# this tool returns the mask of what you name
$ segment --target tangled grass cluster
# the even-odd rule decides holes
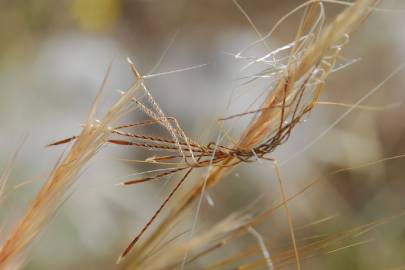
[[[335,71],[348,65],[352,62],[340,63],[341,50],[350,39],[350,35],[376,7],[378,0],[358,0],[353,3],[331,0],[310,0],[285,15],[268,34],[262,36],[238,3],[234,1],[258,33],[259,39],[249,47],[234,55],[235,59],[248,62],[243,69],[248,70],[259,62],[267,67],[249,79],[268,78],[265,101],[257,108],[218,119],[221,125],[235,118],[252,117],[240,138],[234,138],[225,130],[218,141],[202,143],[189,137],[175,118],[166,116],[152,95],[147,85],[147,77],[140,73],[133,62],[129,60],[135,79],[134,85],[122,93],[120,98],[109,110],[101,120],[97,120],[96,113],[108,72],[80,134],[49,144],[53,146],[73,142],[70,149],[57,164],[47,181],[20,219],[7,234],[6,240],[0,246],[0,269],[20,268],[25,255],[25,250],[54,215],[87,162],[107,143],[147,150],[151,154],[144,162],[163,166],[144,177],[123,182],[122,186],[133,185],[148,181],[156,181],[160,178],[174,174],[178,175],[178,180],[160,206],[119,256],[120,268],[132,269],[182,269],[207,256],[247,234],[252,235],[258,244],[224,258],[218,258],[205,265],[203,269],[279,269],[292,265],[301,270],[301,261],[314,256],[322,249],[368,231],[390,219],[379,220],[366,225],[309,242],[299,244],[296,240],[293,219],[289,212],[288,202],[300,195],[319,180],[314,181],[298,193],[288,197],[284,190],[280,169],[270,153],[287,141],[294,129],[312,110],[316,105],[329,75]],[[257,162],[263,160],[272,161],[278,177],[282,201],[270,208],[254,212],[249,209],[244,209],[230,215],[207,230],[196,233],[195,229],[203,196],[206,190],[213,187],[226,175],[237,166],[244,163]],[[270,253],[265,238],[254,227],[279,208],[283,208],[287,216],[292,247],[278,253]],[[286,18],[301,10],[305,10],[293,41],[275,50],[271,50],[268,41],[272,34]],[[176,230],[177,225],[192,208],[195,202],[197,207],[188,237],[183,237],[186,233]],[[348,6],[328,24],[326,24],[324,6],[326,2]],[[181,189],[194,170],[206,169],[207,173],[189,191]],[[137,128],[156,124],[166,130],[167,136],[158,136],[136,132]],[[143,122],[124,124],[120,122],[124,116],[133,111],[141,112],[148,118]],[[259,57],[248,56],[249,49],[259,44],[267,46],[269,52]],[[158,225],[146,238],[146,233],[152,224]],[[10,170],[6,170],[2,178],[4,183]],[[159,220],[160,215],[165,208],[168,212]],[[219,143],[227,138],[228,144]],[[176,203],[171,202],[178,193]]]

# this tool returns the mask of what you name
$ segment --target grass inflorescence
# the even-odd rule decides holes
[[[259,107],[217,119],[221,126],[232,120],[247,117],[252,117],[240,137],[229,139],[228,145],[219,141],[198,142],[187,135],[176,118],[167,116],[152,95],[146,80],[154,74],[142,75],[132,61],[128,59],[136,81],[127,91],[121,92],[121,96],[100,121],[95,117],[102,90],[98,94],[80,134],[47,145],[54,146],[72,142],[71,148],[56,165],[47,181],[35,197],[24,214],[8,234],[0,250],[0,269],[7,269],[19,261],[28,246],[48,222],[66,197],[82,169],[101,147],[111,144],[145,150],[151,153],[148,158],[139,162],[163,166],[144,177],[126,180],[118,185],[123,187],[156,180],[175,174],[178,180],[151,217],[123,250],[118,258],[118,262],[126,259],[121,268],[136,269],[181,269],[242,237],[248,235],[255,240],[255,244],[228,257],[214,259],[203,269],[226,269],[231,266],[240,269],[279,269],[293,264],[300,270],[302,261],[321,253],[327,254],[352,245],[360,245],[368,242],[363,240],[351,243],[345,241],[387,222],[386,220],[374,222],[360,227],[315,239],[307,240],[297,237],[288,203],[316,183],[319,178],[290,198],[285,192],[280,169],[277,162],[271,155],[277,148],[288,140],[295,127],[320,103],[319,98],[330,74],[342,67],[339,63],[342,49],[350,40],[350,35],[369,15],[377,4],[377,0],[358,0],[352,3],[337,1],[310,0],[306,2],[284,16],[267,35],[262,35],[236,0],[234,1],[259,36],[259,40],[235,55],[235,59],[243,59],[249,61],[244,70],[258,63],[265,63],[269,66],[251,78],[270,77],[271,81],[267,87],[265,100]],[[247,209],[231,214],[207,230],[195,233],[202,197],[207,189],[214,187],[220,180],[239,164],[268,161],[274,165],[283,201],[268,209],[263,209],[256,213]],[[285,248],[274,253],[268,249],[268,241],[254,227],[279,208],[284,209],[288,221],[289,233],[284,237],[290,241],[292,248]],[[302,10],[304,14],[293,41],[275,50],[271,50],[266,41],[287,17]],[[197,208],[190,232],[174,234],[173,229],[196,202]],[[183,191],[175,204],[169,204],[194,171],[204,168],[208,171],[190,190]],[[348,5],[345,9],[326,25],[325,19],[325,3]],[[120,120],[134,109],[142,112],[148,119],[135,123],[121,124]],[[257,44],[265,44],[268,51],[265,55],[255,58],[245,56],[245,52]],[[156,125],[164,129],[167,135],[158,136],[136,132],[137,128]],[[156,228],[146,237],[145,233],[156,223]],[[167,214],[158,221],[158,216],[167,208]],[[338,170],[330,174],[337,174],[344,170]],[[223,137],[231,136],[224,131]]]

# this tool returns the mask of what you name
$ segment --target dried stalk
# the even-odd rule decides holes
[[[132,100],[136,91],[141,87],[138,81],[125,93],[120,98],[110,109],[101,121],[95,119],[96,110],[99,103],[101,93],[105,83],[108,73],[107,74],[102,85],[101,89],[92,107],[87,120],[80,135],[76,137],[76,141],[66,155],[55,167],[45,184],[37,194],[26,211],[20,219],[14,226],[0,249],[0,269],[11,269],[22,257],[26,248],[44,228],[63,201],[70,189],[77,179],[77,177],[87,163],[96,153],[109,139],[112,133],[111,125],[115,123],[131,110],[135,107]]]
[[[334,21],[318,34],[313,37],[302,39],[311,29],[316,20],[314,10],[321,1],[312,1],[310,6],[299,28],[294,45],[291,52],[287,66],[282,70],[282,74],[277,83],[270,88],[268,96],[259,110],[259,115],[255,117],[239,140],[237,144],[229,147],[244,153],[250,153],[254,157],[258,152],[261,156],[272,151],[287,139],[293,127],[299,122],[301,117],[311,111],[315,105],[322,90],[326,79],[332,71],[343,45],[338,42],[347,41],[349,34],[369,15],[378,0],[358,0],[336,17]],[[241,161],[237,155],[230,155],[211,167],[205,184],[203,179],[173,207],[152,235],[140,246],[131,265],[131,269],[141,269],[146,266],[149,252],[159,243],[159,239],[163,237],[201,193],[203,189],[213,187]],[[311,97],[305,104],[301,105],[305,91],[310,93]],[[284,123],[288,118],[289,124]],[[291,102],[295,106],[288,106]]]

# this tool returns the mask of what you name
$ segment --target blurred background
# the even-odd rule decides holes
[[[130,0],[14,1],[0,0],[0,163],[2,168],[13,152],[24,143],[14,167],[6,198],[1,206],[2,239],[46,179],[65,147],[44,148],[46,144],[78,133],[111,60],[112,67],[99,116],[120,96],[116,90],[128,88],[134,80],[126,60],[128,55],[144,74],[148,73],[167,49],[165,57],[155,72],[163,72],[204,64],[202,68],[147,79],[148,86],[165,113],[176,117],[187,134],[203,143],[214,140],[220,130],[215,119],[245,110],[252,98],[265,89],[266,80],[246,85],[239,79],[248,75],[240,69],[247,63],[232,56],[256,40],[257,36],[241,12],[231,0]],[[145,152],[110,145],[96,157],[81,176],[71,195],[31,248],[25,269],[118,269],[114,261],[136,231],[145,223],[170,189],[166,180],[123,188],[114,185],[146,169],[142,165],[120,160],[145,158]],[[291,139],[272,154],[282,165],[281,169],[288,194],[296,193],[316,177],[337,169],[350,167],[405,153],[404,71],[382,86],[380,90],[365,101],[363,105],[378,106],[380,110],[354,110],[329,132],[301,154],[296,155],[348,109],[332,105],[319,105],[310,115],[307,121],[296,128]],[[405,210],[404,159],[396,159],[345,172],[329,177],[290,203],[291,211],[296,226],[306,228],[298,233],[300,238],[338,232],[398,214]],[[360,59],[352,65],[330,76],[321,101],[353,104],[386,78],[392,71],[405,61],[405,24],[404,1],[383,1],[380,7],[393,10],[376,12],[351,37],[343,52],[345,59]],[[405,219],[397,218],[367,234],[362,240],[372,241],[333,253],[325,252],[303,262],[303,266],[313,269],[402,269],[405,265]],[[209,193],[215,206],[203,202],[201,223],[215,222],[225,215],[248,205],[258,197],[262,198],[258,207],[266,208],[281,199],[271,163],[241,165]],[[262,33],[267,33],[280,18],[303,1],[239,0],[241,5]],[[272,49],[292,41],[300,19],[299,13],[285,21],[269,42]],[[287,230],[287,218],[280,211],[256,229],[265,235],[276,235]],[[326,17],[330,20],[343,8],[337,5],[326,4]],[[141,111],[128,115],[128,123],[144,118]],[[259,46],[248,53],[254,56],[263,55],[264,49]],[[271,247],[292,246],[286,236],[284,244],[276,242]],[[230,96],[239,96],[228,106]],[[196,269],[204,269],[202,262],[195,265]],[[234,127],[237,131],[243,128],[242,124]]]

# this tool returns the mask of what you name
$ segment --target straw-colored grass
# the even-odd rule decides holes
[[[267,155],[287,140],[293,128],[316,104],[328,76],[334,69],[342,48],[349,40],[349,35],[370,13],[378,2],[373,0],[359,0],[347,8],[332,21],[326,28],[323,24],[323,1],[308,1],[292,12],[297,12],[300,8],[307,7],[304,17],[298,29],[295,41],[290,47],[290,52],[286,65],[280,68],[277,73],[272,70],[266,70],[260,75],[271,74],[277,74],[277,79],[275,83],[269,86],[268,94],[266,99],[259,109],[224,118],[223,120],[255,114],[253,119],[243,134],[235,144],[226,147],[216,144],[206,155],[207,159],[184,167],[191,170],[196,167],[209,167],[208,175],[203,177],[199,183],[173,206],[150,237],[141,243],[131,258],[130,269],[145,269],[156,260],[163,258],[164,254],[157,252],[150,254],[160,243],[160,239],[171,230],[172,226],[181,218],[183,214],[196,199],[200,198],[197,204],[197,212],[194,221],[198,218],[198,213],[201,202],[202,195],[205,190],[214,186],[237,165],[243,162],[252,162],[258,159],[269,159]],[[280,205],[285,208],[288,220],[293,246],[296,267],[300,269],[299,249],[295,240],[293,222],[288,209],[287,198],[284,192],[281,177],[278,173],[280,186],[284,202]],[[137,235],[121,256],[120,260],[128,254],[149,226],[156,218],[173,194],[172,192],[155,214]],[[189,173],[189,170],[173,190],[177,190]],[[151,180],[169,173],[164,173],[145,180]],[[182,264],[186,263],[188,250]],[[250,226],[244,225],[245,233]],[[131,181],[127,184],[139,183],[137,181]],[[266,36],[257,42],[264,42]],[[242,57],[243,50],[237,57]],[[277,172],[279,171],[275,162]],[[163,267],[158,269],[167,269]]]
[[[155,180],[161,177],[181,172],[183,175],[155,213],[122,253],[118,261],[129,258],[122,266],[126,269],[166,269],[183,268],[189,263],[231,242],[242,235],[251,234],[256,240],[259,246],[245,252],[212,264],[208,269],[222,269],[228,264],[233,264],[251,252],[263,255],[262,259],[248,263],[241,261],[238,269],[254,269],[258,267],[277,268],[292,264],[301,269],[301,261],[313,255],[322,248],[354,233],[344,233],[305,245],[298,245],[299,239],[296,239],[293,220],[289,212],[288,203],[294,197],[287,197],[277,163],[268,156],[278,147],[287,141],[293,129],[316,105],[327,78],[334,70],[343,46],[350,40],[350,34],[370,15],[378,0],[357,0],[353,4],[337,1],[310,0],[306,2],[281,19],[280,23],[293,13],[305,9],[303,18],[298,28],[294,42],[288,45],[289,54],[287,60],[280,64],[275,61],[273,66],[259,75],[271,75],[275,80],[268,88],[268,93],[264,102],[258,109],[223,118],[222,122],[237,117],[254,116],[252,120],[243,133],[234,143],[226,146],[215,142],[200,144],[189,138],[175,119],[165,115],[149,91],[145,82],[146,76],[142,76],[131,61],[130,62],[136,81],[110,109],[102,120],[96,120],[95,115],[101,92],[98,95],[80,135],[51,144],[54,145],[75,141],[67,154],[59,161],[46,183],[35,197],[24,214],[11,230],[0,250],[0,269],[9,269],[16,263],[23,259],[24,251],[48,222],[64,199],[83,168],[102,146],[108,143],[154,150],[167,151],[168,155],[152,156],[144,162],[169,164],[173,167],[156,175],[124,182],[123,186]],[[206,189],[213,187],[236,166],[242,163],[254,162],[262,159],[272,161],[276,170],[283,201],[275,208],[266,209],[256,216],[247,215],[244,211],[230,216],[211,228],[197,235],[193,235],[198,216],[202,195]],[[265,240],[253,227],[276,208],[283,208],[287,216],[292,248],[271,258],[267,250]],[[148,238],[142,238],[152,223],[157,222],[157,217],[167,206],[189,177],[192,171],[199,168],[208,168],[208,174],[195,186],[174,204],[170,204],[168,214],[161,220],[159,225]],[[191,239],[184,241],[169,241],[162,247],[162,240],[169,235],[172,229],[196,201],[197,209],[191,230]],[[123,131],[134,127],[159,124],[167,131],[169,137],[159,137]],[[134,124],[115,126],[122,117],[135,108],[140,109],[150,120]],[[324,25],[324,2],[348,5],[329,25]],[[278,51],[274,50],[264,57],[256,59],[251,63],[276,58]],[[263,43],[279,25],[279,22],[270,33],[264,36],[255,28],[261,40],[253,44]],[[235,56],[244,58],[243,51]]]
[[[87,163],[108,140],[112,133],[111,125],[118,121],[131,110],[134,106],[132,99],[135,93],[139,89],[140,84],[136,83],[125,93],[120,98],[110,109],[101,121],[95,119],[97,107],[100,99],[101,89],[92,107],[87,120],[83,126],[82,132],[77,137],[75,142],[69,151],[56,165],[49,178],[33,200],[23,216],[14,226],[0,250],[0,269],[10,269],[15,263],[19,264],[19,261],[24,259],[23,254],[25,249],[35,238],[49,221],[68,194],[71,187],[77,179],[78,175]],[[104,87],[105,79],[102,87]]]

